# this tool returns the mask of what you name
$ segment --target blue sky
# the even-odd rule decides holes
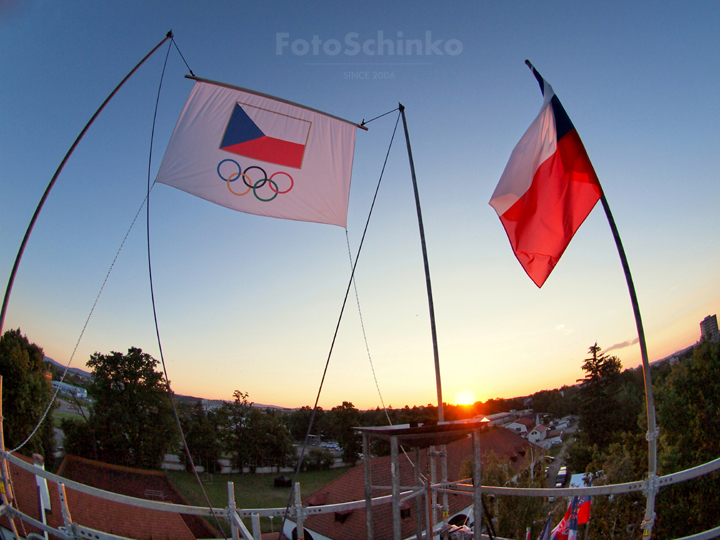
[[[698,341],[700,320],[720,308],[719,172],[720,6],[717,2],[377,2],[106,1],[42,2],[0,1],[0,112],[0,280],[5,286],[22,236],[45,187],[80,130],[124,75],[172,29],[178,46],[195,75],[267,93],[361,122],[405,104],[419,185],[435,302],[444,400],[452,403],[462,390],[482,399],[517,396],[576,382],[588,347],[596,342],[606,350],[638,336],[620,263],[602,208],[596,206],[543,288],[537,290],[515,259],[498,218],[487,204],[512,150],[539,110],[543,99],[524,61],[528,57],[555,89],[582,138],[605,191],[625,245],[639,297],[651,361]],[[229,400],[235,388],[249,393],[252,401],[294,407],[314,402],[350,272],[345,230],[333,226],[277,220],[233,212],[159,184],[151,194],[150,234],[158,319],[170,379],[176,393]],[[6,328],[19,328],[58,362],[68,362],[109,268],[147,190],[149,145],[156,96],[166,45],[143,66],[102,113],[64,169],[33,231],[10,301]],[[423,265],[405,142],[400,136],[393,146],[356,275],[360,308],[378,384],[387,405],[435,403],[435,380]],[[158,356],[148,281],[144,210],[119,256],[72,362],[80,368],[93,352],[125,351],[133,345]],[[353,293],[341,326],[320,403],[327,408],[348,400],[363,408],[380,405]],[[347,233],[355,254],[397,116],[393,112],[357,134]],[[172,48],[160,99],[151,168],[152,179],[192,84],[183,61]],[[421,55],[376,54],[378,32],[385,38],[436,42]],[[359,54],[295,54],[314,39],[361,45]],[[640,365],[638,346],[614,348],[626,368]]]

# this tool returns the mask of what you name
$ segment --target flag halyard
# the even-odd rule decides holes
[[[540,112],[515,148],[489,203],[497,212],[516,256],[528,275],[539,288],[543,285],[563,254],[573,236],[602,195],[602,189],[583,144],[562,105],[549,84],[532,68],[539,82],[544,95],[544,102]]]

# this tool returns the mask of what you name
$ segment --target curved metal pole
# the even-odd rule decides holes
[[[2,335],[9,299],[20,262],[22,258],[25,248],[38,217],[41,210],[60,173],[82,138],[98,116],[109,102],[124,84],[144,63],[149,57],[169,39],[173,37],[172,30],[170,30],[162,41],[156,46],[130,71],[105,100],[88,122],[76,139],[61,162],[46,189],[37,207],[24,236],[15,260],[9,279],[0,313],[0,335]]]
[[[642,360],[646,400],[648,427],[647,437],[648,443],[648,482],[645,494],[647,499],[645,517],[642,524],[643,534],[643,540],[651,539],[655,516],[654,505],[658,489],[657,464],[657,439],[659,432],[657,427],[650,368],[643,326],[636,293],[625,252],[615,223],[607,201],[603,192],[601,201],[609,222],[617,247],[627,282],[635,317]]]

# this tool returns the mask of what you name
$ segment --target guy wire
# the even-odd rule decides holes
[[[160,357],[165,378],[165,384],[179,433],[190,465],[208,507],[215,521],[219,533],[223,535],[222,528],[208,497],[193,461],[182,427],[170,383],[163,352],[158,322],[153,283],[151,257],[150,234],[150,202],[149,195],[153,186],[150,181],[151,175],[153,145],[158,106],[165,71],[171,47],[168,48],[160,79],[153,118],[149,152],[147,182],[146,226],[148,269],[152,308]]]
[[[292,484],[292,486],[296,485],[310,434],[317,409],[322,389],[329,365],[335,343],[351,286],[353,282],[355,270],[357,265],[377,197],[384,173],[399,121],[401,115],[398,115],[389,146],[385,158],[376,189],[366,222],[348,284],[333,337],[318,391],[308,427],[304,440]],[[281,525],[280,534],[283,535],[284,526],[288,516],[290,506],[292,502],[293,494],[291,490]]]

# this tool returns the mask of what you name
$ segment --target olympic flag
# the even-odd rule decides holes
[[[228,208],[257,215],[346,226],[349,194],[356,130],[355,124],[311,109],[253,92],[197,79],[178,120],[155,180]]]
[[[543,92],[544,102],[539,114],[516,146],[489,203],[496,211],[504,227],[516,256],[528,275],[538,287],[542,286],[556,265],[575,233],[602,195],[602,190],[592,165],[577,132],[551,86],[530,66]]]

